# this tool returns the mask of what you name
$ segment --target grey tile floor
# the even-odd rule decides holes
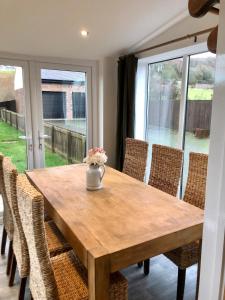
[[[131,266],[121,272],[128,278],[129,291],[129,300],[176,300],[176,294],[177,270],[176,266],[167,259],[162,255],[160,255],[151,259],[151,270],[149,276],[143,276],[143,269],[139,269],[136,265]],[[15,283],[13,287],[8,287],[8,278],[5,273],[6,269],[6,265],[7,259],[5,255],[0,258],[0,300],[14,300],[18,299],[19,279],[18,273],[16,274]],[[196,275],[197,269],[195,265],[187,270],[186,284],[185,289],[185,295],[184,300],[195,300],[195,293]],[[26,295],[26,300],[30,298],[29,290],[27,288]],[[0,224],[0,238],[2,234],[2,227]]]

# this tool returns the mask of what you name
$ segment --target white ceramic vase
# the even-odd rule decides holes
[[[103,166],[95,165],[89,165],[86,172],[86,184],[87,190],[92,190],[90,191],[97,190],[98,190],[102,188],[102,180],[105,173],[105,168],[103,164]]]

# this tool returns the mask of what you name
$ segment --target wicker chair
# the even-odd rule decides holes
[[[144,181],[144,177],[145,175],[147,158],[148,148],[148,143],[143,141],[130,138],[126,138],[126,149],[124,162],[123,169],[123,173],[124,173],[132,177],[141,181]]]
[[[178,149],[173,148],[161,145],[154,144],[152,147],[152,154],[151,169],[149,181],[149,185],[154,187],[171,195],[176,196],[177,194],[181,173],[182,164],[183,160],[183,151]]]
[[[148,184],[156,188],[173,196],[177,195],[179,184],[180,179],[183,160],[183,151],[179,149],[169,147],[161,145],[153,144],[152,149],[152,154],[151,169],[150,176]],[[148,258],[144,263],[144,272],[147,276],[149,273],[150,260]]]
[[[51,258],[48,251],[44,222],[44,200],[42,195],[32,186],[24,175],[19,175],[17,181],[17,187],[18,203],[25,235],[28,243],[29,254],[31,259],[30,274],[30,289],[34,300],[43,299],[41,300],[66,299],[83,300],[88,299],[87,272],[73,252],[72,250]],[[122,300],[127,299],[127,281],[118,271],[111,276],[110,295],[110,299]]]
[[[0,192],[2,196],[4,209],[3,214],[3,230],[2,234],[1,251],[1,255],[5,255],[5,250],[7,238],[8,236],[9,242],[10,240],[8,254],[7,268],[6,272],[8,276],[9,274],[12,256],[12,250],[13,230],[14,230],[13,223],[13,219],[11,210],[9,204],[6,194],[4,181],[3,174],[3,165],[2,167],[4,157],[2,153],[0,153]]]
[[[10,275],[9,280],[9,286],[13,285],[15,275],[16,267],[17,265],[21,281],[19,295],[20,299],[23,299],[25,290],[26,279],[29,274],[30,267],[29,264],[29,257],[27,244],[22,225],[21,220],[20,214],[18,209],[18,205],[16,189],[16,182],[18,174],[15,166],[14,166],[9,158],[3,158],[3,170],[4,178],[6,193],[12,213],[14,229],[13,240],[13,255],[11,265]],[[69,247],[71,249],[67,243],[63,241],[63,238],[60,233],[56,230],[56,226],[51,222],[46,224],[46,230],[48,242],[51,253],[51,255],[55,255],[60,252],[67,251]]]
[[[207,175],[208,155],[204,154],[196,153],[190,153],[189,160],[189,167],[188,178],[186,186],[184,198],[183,200],[204,210],[205,203],[205,199],[206,181]],[[199,262],[201,253],[199,241],[194,242],[166,253],[165,254],[167,258],[168,258],[178,266],[178,276],[177,295],[177,299],[183,299],[185,283],[186,269],[187,268]]]

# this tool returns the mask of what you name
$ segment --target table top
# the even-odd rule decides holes
[[[110,262],[111,272],[138,261],[170,250],[201,238],[203,223],[203,211],[198,208],[132,178],[107,166],[103,182],[103,189],[89,192],[86,188],[86,165],[82,164],[33,170],[26,173],[29,178],[44,196],[47,211],[64,235],[75,249],[85,266],[87,266],[88,252],[95,257],[110,255]]]

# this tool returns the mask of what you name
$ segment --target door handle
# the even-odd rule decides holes
[[[39,135],[39,139],[47,139],[51,137],[51,136],[45,134],[40,136]]]
[[[18,137],[20,138],[19,139],[28,141],[28,148],[31,152],[33,149],[32,138],[28,136],[22,135]]]
[[[50,136],[45,134],[41,135],[40,134],[39,132],[39,138],[38,136],[39,142],[39,149],[43,150],[42,149],[43,144],[42,146],[42,140],[48,139],[52,137]]]
[[[31,138],[27,136],[23,135],[18,137],[20,138],[18,139],[27,140],[31,140]]]

